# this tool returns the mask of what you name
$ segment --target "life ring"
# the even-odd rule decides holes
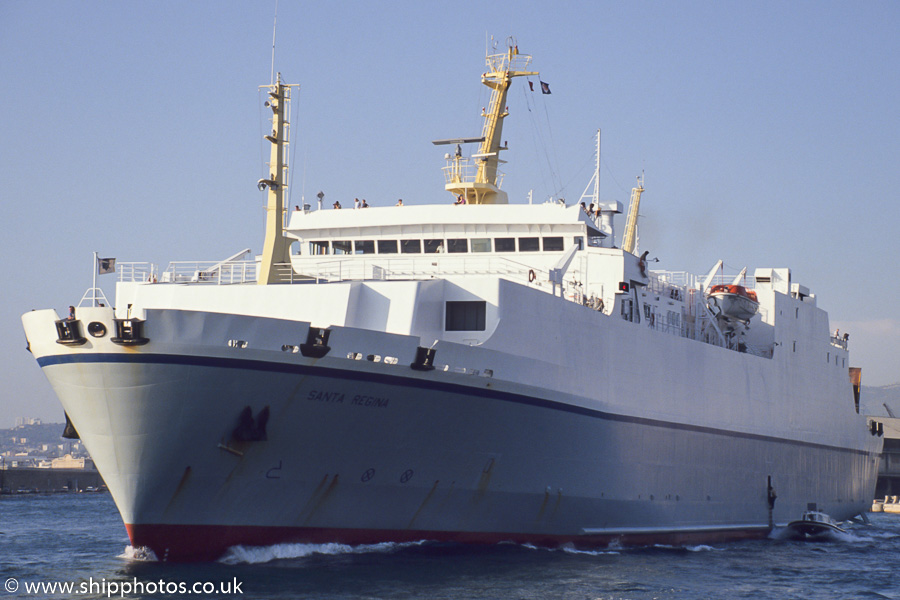
[[[534,270],[530,269],[528,273],[528,281],[533,283],[536,279],[536,274]]]

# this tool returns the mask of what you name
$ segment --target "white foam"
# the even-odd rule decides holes
[[[130,545],[127,545],[122,554],[117,557],[120,558],[133,561],[146,562],[158,562],[158,558],[150,548],[142,547],[135,548]]]
[[[268,562],[275,560],[303,558],[315,555],[339,555],[377,553],[389,553],[398,551],[408,547],[420,545],[425,541],[397,543],[388,542],[375,544],[351,545],[334,543],[316,544],[280,544],[259,547],[238,545],[229,548],[226,553],[218,562],[226,564],[256,564]]]
[[[568,546],[564,546],[560,549],[568,554],[583,555],[597,556],[606,555],[616,555],[621,553],[617,550],[611,550],[607,549],[601,550],[582,550],[572,547]]]
[[[710,546],[701,544],[701,545],[690,546],[686,546],[685,549],[692,552],[713,551],[719,550],[718,549]]]
[[[571,554],[588,555],[597,556],[611,554],[619,554],[618,549],[602,549],[588,550],[578,549],[569,543],[558,547],[552,547],[537,546],[528,542],[519,544],[512,542],[501,542],[500,545],[512,545],[531,550],[547,552],[556,552],[560,551]]]

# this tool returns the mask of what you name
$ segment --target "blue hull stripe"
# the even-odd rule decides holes
[[[877,454],[862,450],[743,432],[738,432],[702,426],[617,414],[521,394],[454,383],[394,375],[318,366],[256,360],[188,355],[131,353],[127,354],[88,353],[47,356],[36,359],[42,368],[56,365],[79,363],[110,363],[165,364],[260,371],[301,375],[309,375],[422,389],[503,401],[572,413],[593,418],[675,430],[680,430],[767,442],[793,445],[873,456]],[[477,378],[481,381],[491,381],[486,378]]]

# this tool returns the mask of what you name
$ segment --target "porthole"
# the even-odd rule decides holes
[[[106,335],[107,331],[106,327],[103,323],[94,321],[95,322],[90,322],[87,328],[89,333],[94,337],[100,338]]]

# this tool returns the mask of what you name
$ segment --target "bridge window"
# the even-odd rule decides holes
[[[412,240],[400,240],[400,249],[401,253],[406,254],[412,253],[415,254],[421,253],[421,240],[417,239]]]
[[[374,240],[365,240],[361,241],[355,241],[355,254],[375,254],[375,245]]]
[[[584,250],[584,237],[580,236],[575,236],[573,240],[575,245],[578,247],[578,250]]]
[[[468,252],[468,240],[464,238],[460,239],[447,239],[449,253],[464,253]]]
[[[540,251],[540,238],[536,237],[529,237],[527,238],[518,238],[519,248],[518,248],[520,252]]]
[[[310,255],[325,255],[329,254],[329,241],[310,241],[309,244],[309,251]]]
[[[493,241],[495,242],[495,248],[496,252],[515,252],[515,238],[497,238]]]
[[[491,252],[491,238],[477,238],[471,240],[471,250],[474,254],[474,252]]]
[[[543,251],[560,251],[564,250],[563,237],[544,237],[543,240]]]
[[[379,240],[377,244],[379,254],[394,254],[398,253],[398,244],[397,240]]]
[[[351,254],[352,252],[352,243],[349,241],[340,240],[342,241],[333,241],[332,246],[334,255]]]
[[[485,331],[486,311],[486,301],[446,301],[446,310],[445,331]]]
[[[425,253],[443,253],[443,239],[425,239],[424,242],[424,249]]]

